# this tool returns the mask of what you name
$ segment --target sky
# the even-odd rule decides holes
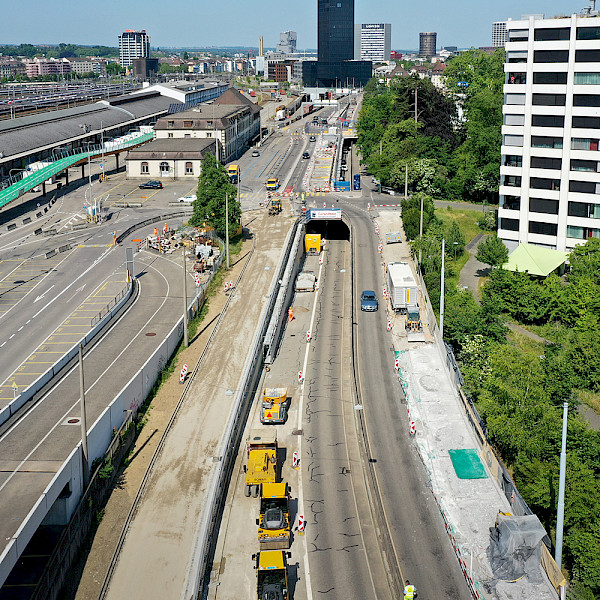
[[[263,34],[265,47],[274,47],[279,39],[279,32],[292,29],[298,33],[298,48],[316,48],[317,0],[222,0],[218,2],[211,0],[103,0],[99,2],[83,2],[79,0],[34,0],[21,10],[13,0],[0,0],[0,44],[57,44],[62,42],[91,45],[95,44],[118,46],[118,34],[127,29],[145,29],[151,37],[151,47],[258,46],[258,36]],[[394,0],[355,0],[355,23],[392,23],[392,49],[418,49],[419,31],[437,31],[438,46],[478,47],[491,45],[491,22],[510,18],[519,19],[523,13],[543,13],[547,17],[576,13],[589,4],[589,0],[459,0],[451,1],[431,0],[425,2]]]

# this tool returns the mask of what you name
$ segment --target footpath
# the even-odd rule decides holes
[[[467,417],[456,387],[451,378],[444,351],[438,342],[439,332],[426,336],[427,342],[408,342],[404,330],[404,318],[392,318],[392,338],[399,361],[399,376],[405,390],[408,414],[405,426],[409,428],[409,421],[414,421],[418,451],[428,474],[432,491],[444,520],[450,540],[466,578],[471,582],[475,597],[483,599],[515,600],[520,599],[552,600],[558,597],[540,565],[539,571],[512,582],[495,580],[488,555],[490,528],[494,527],[498,512],[517,514],[496,481],[498,474],[493,472],[486,460]],[[451,460],[456,451],[467,451],[482,468],[480,478],[459,478]],[[373,214],[373,226],[378,226],[382,238],[387,231],[403,231],[399,210],[384,210]],[[382,246],[382,262],[408,261],[410,252],[408,244],[404,242]],[[389,302],[385,301],[381,305],[393,316]],[[437,330],[430,312],[431,328]]]
[[[264,210],[245,212],[243,218],[250,228],[250,237],[244,242],[241,253],[226,276],[227,281],[236,282],[245,265],[249,261],[243,276],[234,289],[226,314],[207,352],[203,352],[228,299],[221,289],[211,298],[201,328],[185,350],[178,355],[175,367],[176,376],[184,363],[192,370],[202,355],[202,362],[187,398],[180,408],[168,434],[160,445],[161,438],[179,402],[183,389],[175,375],[169,378],[154,398],[146,417],[144,426],[118,484],[111,496],[85,559],[73,575],[68,598],[85,599],[98,598],[123,528],[127,524],[127,534],[105,598],[180,599],[187,578],[197,525],[211,473],[217,461],[215,453],[223,432],[245,360],[292,220],[283,216],[269,217]],[[162,444],[132,520],[127,518],[149,465]]]

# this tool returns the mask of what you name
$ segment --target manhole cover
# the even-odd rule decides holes
[[[64,421],[63,422],[64,425],[78,425],[81,423],[81,419],[78,417],[71,417],[69,418],[68,418]]]
[[[154,332],[149,332],[145,334],[147,337],[151,337],[156,335],[156,333]]]

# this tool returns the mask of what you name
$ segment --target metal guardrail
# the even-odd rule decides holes
[[[82,152],[78,149],[62,152],[61,157],[50,164],[39,169],[30,172],[26,171],[7,180],[8,185],[0,191],[0,208],[19,197],[26,192],[41,184],[62,171],[88,158],[96,157],[103,153],[110,153],[126,149],[154,139],[154,133],[152,132],[130,138],[118,143],[108,142],[91,146],[87,151]],[[24,177],[23,173],[30,173]]]
[[[90,327],[94,327],[104,316],[110,312],[129,291],[131,285],[129,284],[116,296],[104,307],[91,319],[90,323]]]

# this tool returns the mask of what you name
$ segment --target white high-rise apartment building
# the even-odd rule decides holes
[[[507,34],[506,21],[501,21],[492,23],[492,47],[505,47],[507,39]]]
[[[590,237],[600,237],[600,17],[573,16],[564,18],[507,21],[508,38],[506,53],[502,138],[502,155],[498,235],[510,250],[524,242],[564,251],[584,242]]]
[[[130,30],[125,30],[119,37],[120,63],[122,67],[131,67],[133,59],[150,57],[150,37],[145,30],[138,31]]]
[[[391,47],[391,24],[386,23],[384,24],[356,24],[354,35],[354,56],[355,60],[369,60],[373,62],[383,62],[390,61]]]

